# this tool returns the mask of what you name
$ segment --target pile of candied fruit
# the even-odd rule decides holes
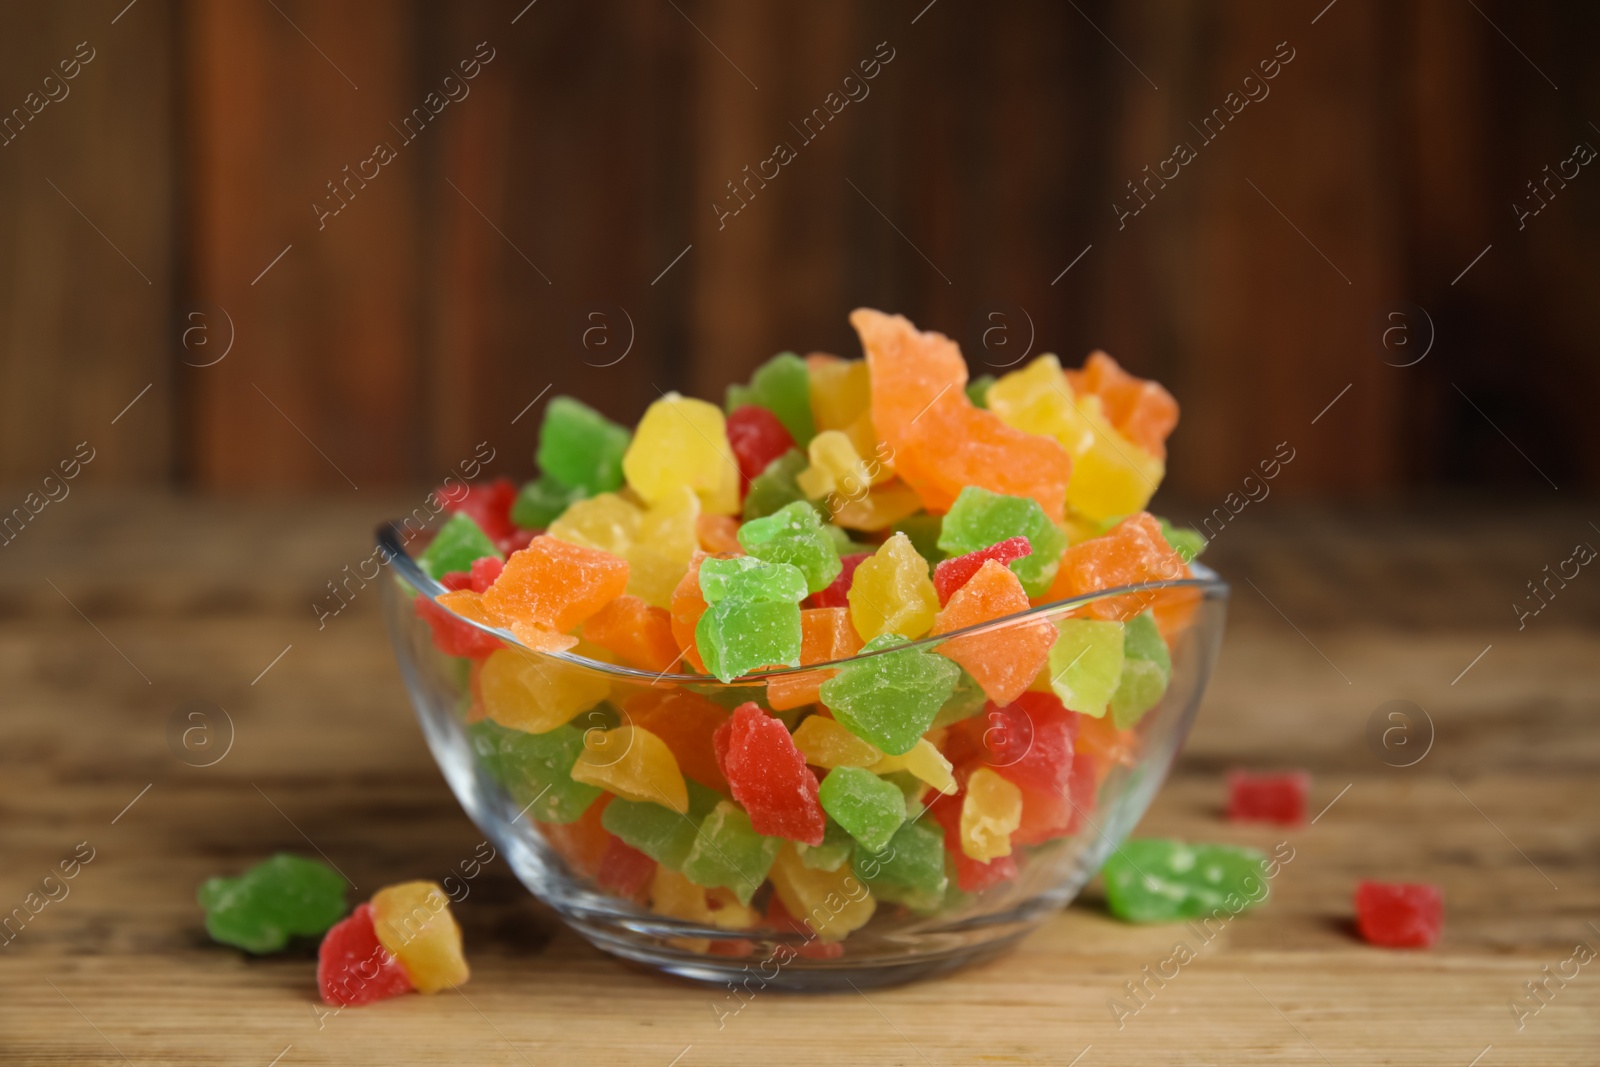
[[[537,454],[541,475],[518,490],[507,480],[468,489],[418,561],[448,591],[414,601],[440,652],[467,661],[467,728],[479,757],[575,871],[660,913],[735,931],[812,916],[829,895],[854,901],[818,934],[834,946],[885,903],[925,914],[1018,877],[1025,850],[1078,831],[1109,772],[1137,757],[1139,720],[1162,700],[1172,670],[1169,643],[1191,620],[1200,598],[1194,587],[1149,585],[1184,579],[1202,540],[1143,511],[1164,474],[1165,442],[1179,415],[1173,397],[1097,352],[1077,371],[1048,354],[1001,378],[971,380],[955,342],[898,317],[863,309],[851,314],[866,359],[781,353],[728,392],[725,407],[671,393],[654,402],[631,432],[578,401],[558,396],[545,409]],[[1145,588],[1050,613],[1030,609],[1132,585]],[[585,668],[575,655],[627,670]]]

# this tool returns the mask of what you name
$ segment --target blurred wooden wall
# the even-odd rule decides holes
[[[542,398],[569,391],[630,422],[665,389],[712,394],[779,349],[857,351],[844,315],[860,303],[897,310],[960,339],[976,372],[1010,365],[1028,344],[1074,363],[1095,346],[1168,383],[1185,407],[1170,472],[1176,491],[1203,500],[1230,490],[1284,439],[1298,448],[1286,491],[1370,495],[1447,482],[1541,491],[1600,482],[1587,414],[1600,381],[1593,322],[1600,281],[1600,168],[1586,167],[1521,231],[1510,205],[1581,139],[1600,147],[1600,68],[1592,59],[1600,18],[1593,6],[1363,0],[1079,2],[748,3],[735,0],[505,0],[447,5],[346,0],[100,0],[70,7],[10,4],[0,48],[0,107],[16,106],[85,39],[97,56],[0,154],[0,480],[33,483],[86,438],[99,450],[85,477],[241,489],[428,483],[491,443],[496,473],[528,473]],[[1191,130],[1283,43],[1295,56],[1211,144]],[[1421,364],[1377,344],[1385,313],[1403,301],[1425,309],[1438,336]],[[1113,206],[1182,139],[1199,151],[1138,215],[1120,221]],[[795,128],[874,53],[893,56],[811,142]],[[781,141],[797,153],[735,216],[715,208]],[[373,177],[342,184],[343,209],[320,220],[317,208],[383,142],[396,153]],[[454,75],[456,95],[411,140],[398,128]]]

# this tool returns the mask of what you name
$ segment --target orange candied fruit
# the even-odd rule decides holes
[[[534,643],[544,634],[565,638],[568,633],[625,591],[628,577],[628,562],[602,550],[571,544],[545,534],[533,538],[526,548],[512,554],[499,576],[478,601],[483,614],[536,648],[549,642]]]
[[[628,721],[654,734],[664,742],[677,760],[681,772],[688,778],[728,796],[729,786],[716,760],[713,733],[730,716],[728,711],[699,695],[684,689],[642,689],[622,703]]]
[[[1094,351],[1089,357],[1082,370],[1064,372],[1077,395],[1094,394],[1100,398],[1106,416],[1116,430],[1148,453],[1162,460],[1166,457],[1165,441],[1178,423],[1179,408],[1175,398],[1157,382],[1139,378],[1126,372],[1115,360],[1103,351]]]
[[[732,516],[701,512],[696,521],[696,533],[699,546],[703,551],[714,554],[723,553],[744,554],[744,550],[737,540],[737,532],[740,522]]]
[[[1029,687],[1046,665],[1058,631],[1049,620],[1005,626],[997,630],[951,638],[940,645],[938,651],[965,668],[992,702],[1002,706],[1012,702]],[[998,560],[986,560],[980,569],[952,595],[947,605],[938,615],[931,633],[942,634],[1028,610],[1030,604],[1017,576]]]
[[[801,610],[802,641],[801,664],[826,663],[854,655],[863,645],[853,625],[848,607],[828,607]],[[767,696],[770,707],[775,711],[787,710],[818,702],[820,685],[838,672],[834,670],[820,670],[774,676],[767,681]]]
[[[1177,580],[1188,577],[1188,570],[1181,557],[1166,541],[1157,520],[1147,512],[1140,512],[1120,522],[1105,534],[1070,547],[1066,550],[1056,577],[1046,597],[1050,601],[1069,598],[1102,590],[1151,582]],[[1090,617],[1115,620],[1127,620],[1149,608],[1158,594],[1145,593],[1098,600],[1087,604],[1083,610]]]
[[[647,671],[666,672],[680,659],[680,648],[673,634],[670,613],[638,597],[625,594],[612,601],[583,624],[582,635],[584,639],[617,655],[624,665]]]
[[[896,471],[931,511],[946,512],[962,489],[972,484],[1002,494],[1033,497],[1053,519],[1064,515],[1066,488],[1071,472],[1071,459],[1059,441],[1008,427],[997,416],[973,405],[964,390],[968,375],[956,343],[939,333],[918,331],[906,318],[859,308],[850,315],[862,343],[871,374],[872,418],[878,434],[891,447]]]

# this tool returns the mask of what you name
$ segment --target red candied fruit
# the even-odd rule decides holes
[[[504,560],[493,556],[485,556],[477,559],[471,565],[467,587],[475,592],[482,593],[498,578],[504,567]],[[461,588],[456,585],[450,588]]]
[[[965,555],[949,558],[938,563],[934,569],[933,582],[941,606],[946,605],[953,594],[977,573],[985,561],[993,559],[1005,564],[1031,554],[1031,545],[1027,537],[1019,535]]]
[[[441,488],[435,491],[434,497],[442,503],[447,511],[464,513],[474,521],[492,541],[498,542],[517,533],[509,513],[517,495],[517,488],[510,478],[501,477],[486,484],[481,483],[467,486],[464,491]]]
[[[486,657],[503,646],[500,640],[477,629],[419,593],[414,600],[414,613],[429,624],[435,647],[445,655],[470,658]],[[480,592],[488,587],[503,565],[501,560],[491,556],[474,561],[472,573],[462,571],[448,572],[440,578],[440,583],[451,591],[470,589]],[[492,575],[488,566],[482,569],[481,574],[490,576],[480,585],[476,576],[480,574],[479,564],[493,564]]]
[[[735,409],[726,419],[726,433],[741,473],[741,486],[747,489],[751,480],[761,474],[769,464],[795,446],[792,436],[779,419],[768,409],[754,405],[745,405]]]
[[[1304,822],[1311,775],[1302,771],[1258,774],[1242,770],[1233,770],[1228,773],[1229,798],[1226,816],[1233,821],[1267,822],[1282,825],[1298,825]]]
[[[651,882],[656,866],[656,861],[617,838],[611,837],[600,860],[596,880],[600,886],[626,898],[637,898]]]
[[[729,719],[716,729],[712,739],[719,765],[727,779],[734,799],[745,808],[755,831],[766,836],[781,837],[814,846],[821,845],[825,830],[825,817],[818,795],[818,782],[783,723],[765,713],[752,701],[738,706]]]
[[[1065,709],[1060,700],[1051,694],[1024,692],[1014,703],[1000,707],[991,702],[985,705],[983,740],[986,762],[999,774],[1019,786],[1040,792],[1053,792],[1066,795],[1070,787],[1074,763],[1074,749],[1078,728],[1078,714]]]
[[[376,935],[370,904],[361,903],[352,915],[336,924],[325,935],[318,952],[317,979],[322,998],[326,1003],[343,1006],[367,1004],[412,992],[415,988],[398,961],[383,948]]]
[[[989,862],[978,861],[967,856],[962,849],[959,830],[960,815],[965,795],[965,789],[953,795],[940,795],[929,805],[928,812],[943,829],[945,846],[955,870],[958,888],[963,892],[975,893],[1015,879],[1018,873],[1015,854],[1000,856]],[[1019,843],[1013,834],[1013,844]]]
[[[848,596],[855,571],[863,561],[870,557],[872,553],[853,553],[840,556],[842,570],[832,583],[812,595],[804,602],[804,606],[810,608],[824,608],[849,607]]]
[[[1362,881],[1358,885],[1354,898],[1359,932],[1364,940],[1372,944],[1387,947],[1430,947],[1438,940],[1443,923],[1442,896],[1438,887],[1426,884],[1388,883]]]

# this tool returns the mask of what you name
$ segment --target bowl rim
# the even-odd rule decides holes
[[[925,635],[898,645],[827,662],[753,672],[725,682],[710,674],[648,671],[602,661],[568,651],[534,650],[521,643],[512,632],[467,618],[438,603],[437,597],[449,590],[427,573],[406,549],[399,535],[399,521],[384,521],[375,530],[377,546],[387,554],[401,577],[415,590],[453,618],[497,638],[526,655],[541,654],[566,663],[635,682],[656,685],[667,683],[740,687],[763,683],[768,679],[838,668],[877,656],[941,644],[952,639],[1016,626],[1099,600],[1171,589],[1195,589],[1206,599],[1228,599],[1231,589],[1215,571],[1194,559],[1187,562],[1193,577],[1120,586],[1034,606],[1027,610],[937,635]]]

